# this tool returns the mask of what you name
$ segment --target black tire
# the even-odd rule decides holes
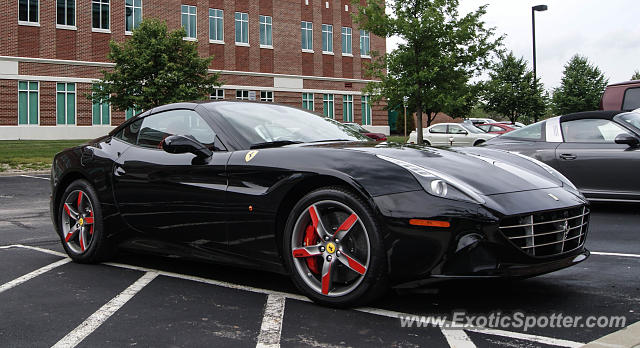
[[[473,145],[473,146],[477,146],[482,144],[486,142],[485,140],[477,140]]]
[[[56,209],[57,223],[56,229],[66,252],[73,261],[80,263],[96,263],[108,260],[114,256],[116,248],[107,240],[103,225],[103,215],[98,196],[91,184],[85,180],[80,179],[72,182],[64,191]],[[65,208],[66,203],[70,204]]]
[[[288,218],[283,237],[283,257],[286,265],[297,288],[315,302],[326,306],[337,307],[347,307],[366,304],[383,295],[388,289],[388,277],[386,260],[382,237],[382,228],[370,206],[359,196],[342,187],[335,186],[318,189],[304,196],[293,208]],[[332,289],[336,290],[333,295],[329,289],[324,294],[324,276],[312,273],[312,268],[306,268],[306,279],[303,279],[304,267],[309,265],[306,256],[294,256],[294,248],[299,249],[300,245],[294,246],[294,233],[298,233],[301,219],[311,218],[311,207],[321,207],[325,204],[327,208],[319,216],[327,230],[332,230],[334,238],[340,231],[335,222],[343,227],[347,222],[343,217],[356,215],[356,219],[343,236],[344,240],[332,239],[325,241],[318,237],[317,243],[330,243],[335,240],[334,251],[330,251],[328,246],[318,250],[323,251],[325,256],[314,256],[324,268],[329,251],[333,255],[333,266],[329,266],[329,277],[344,279],[352,276],[356,277],[352,284],[345,282],[342,291],[337,284]],[[365,266],[362,274],[352,267],[350,261],[358,258],[352,256],[364,255],[368,243],[368,261],[366,265],[355,264],[359,266]],[[320,281],[321,291],[312,284]],[[332,203],[336,203],[335,208],[331,209]],[[310,227],[313,232],[313,227],[307,226],[307,234]],[[361,243],[365,239],[367,243]]]
[[[423,139],[423,145],[427,146],[431,146],[431,143],[429,141],[425,139],[424,141]]]

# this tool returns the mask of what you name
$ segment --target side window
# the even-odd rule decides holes
[[[115,137],[124,141],[130,144],[136,144],[139,131],[142,120],[139,120],[132,123],[125,127],[116,134]]]
[[[623,102],[622,110],[627,111],[631,111],[640,108],[640,88],[630,88],[625,91]]]
[[[431,133],[435,133],[442,134],[446,133],[447,126],[445,125],[435,125],[437,126],[433,126],[429,131]]]
[[[455,125],[449,125],[448,128],[448,133],[451,134],[466,134],[467,132],[462,127]]]
[[[152,115],[144,118],[143,117],[137,141],[138,146],[153,148],[160,148],[163,140],[167,137],[173,135],[180,135],[191,136],[201,143],[208,146],[213,150],[216,138],[216,134],[213,131],[206,123],[202,117],[192,110],[172,110]]]
[[[501,132],[505,130],[501,127],[497,126],[491,126],[491,127],[490,131],[493,132]]]
[[[480,130],[482,130],[486,132],[489,132],[491,128],[491,126],[487,125],[479,125],[475,127],[482,129]]]
[[[539,141],[543,141],[543,124],[547,121],[543,121],[512,131],[504,135],[505,138],[511,138],[524,140]]]
[[[614,143],[616,137],[620,134],[628,134],[628,132],[618,125],[611,121],[600,119],[581,119],[583,120],[578,120],[563,122],[561,126],[565,142],[574,143]]]

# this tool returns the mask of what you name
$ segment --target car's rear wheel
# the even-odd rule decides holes
[[[113,255],[113,249],[105,237],[102,220],[102,210],[96,192],[86,180],[75,180],[65,190],[58,206],[58,231],[63,246],[68,255],[76,262],[89,263],[104,261]]]
[[[478,146],[486,142],[485,140],[478,140],[474,142],[473,146]]]
[[[371,209],[361,198],[349,191],[338,187],[331,187],[313,191],[300,200],[293,209],[287,222],[284,239],[285,261],[292,274],[293,280],[297,287],[315,302],[336,307],[351,306],[371,301],[386,291],[387,272],[379,226]]]

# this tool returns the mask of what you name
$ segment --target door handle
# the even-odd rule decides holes
[[[116,165],[114,171],[114,175],[118,177],[122,176],[127,172],[121,167]]]
[[[574,160],[578,157],[576,155],[572,154],[562,154],[558,157],[563,160]]]

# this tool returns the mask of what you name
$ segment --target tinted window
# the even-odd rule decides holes
[[[494,132],[499,132],[504,131],[504,129],[498,126],[491,126],[491,130],[489,131]]]
[[[152,148],[161,148],[161,144],[164,139],[171,135],[180,135],[191,136],[201,143],[213,148],[216,137],[214,132],[196,112],[189,110],[174,110],[148,116],[144,118],[139,133],[137,143],[140,146]]]
[[[634,110],[640,108],[640,88],[630,88],[625,91],[625,92],[622,110],[629,111]]]
[[[565,142],[592,143],[614,143],[617,135],[622,134],[629,134],[623,128],[611,121],[600,119],[581,119],[562,123],[562,130]]]
[[[635,128],[636,132],[640,133],[640,113],[634,113],[626,113],[618,115],[614,118],[620,123],[622,123],[632,127]]]
[[[125,127],[116,134],[115,137],[124,141],[131,144],[136,144],[136,143],[142,120],[139,120],[132,123]]]
[[[446,133],[447,129],[447,126],[445,125],[435,125],[437,126],[433,126],[429,131],[431,133]]]
[[[543,141],[543,125],[545,121],[542,121],[537,123],[512,131],[503,135],[503,137],[508,138],[512,138],[520,140]]]

